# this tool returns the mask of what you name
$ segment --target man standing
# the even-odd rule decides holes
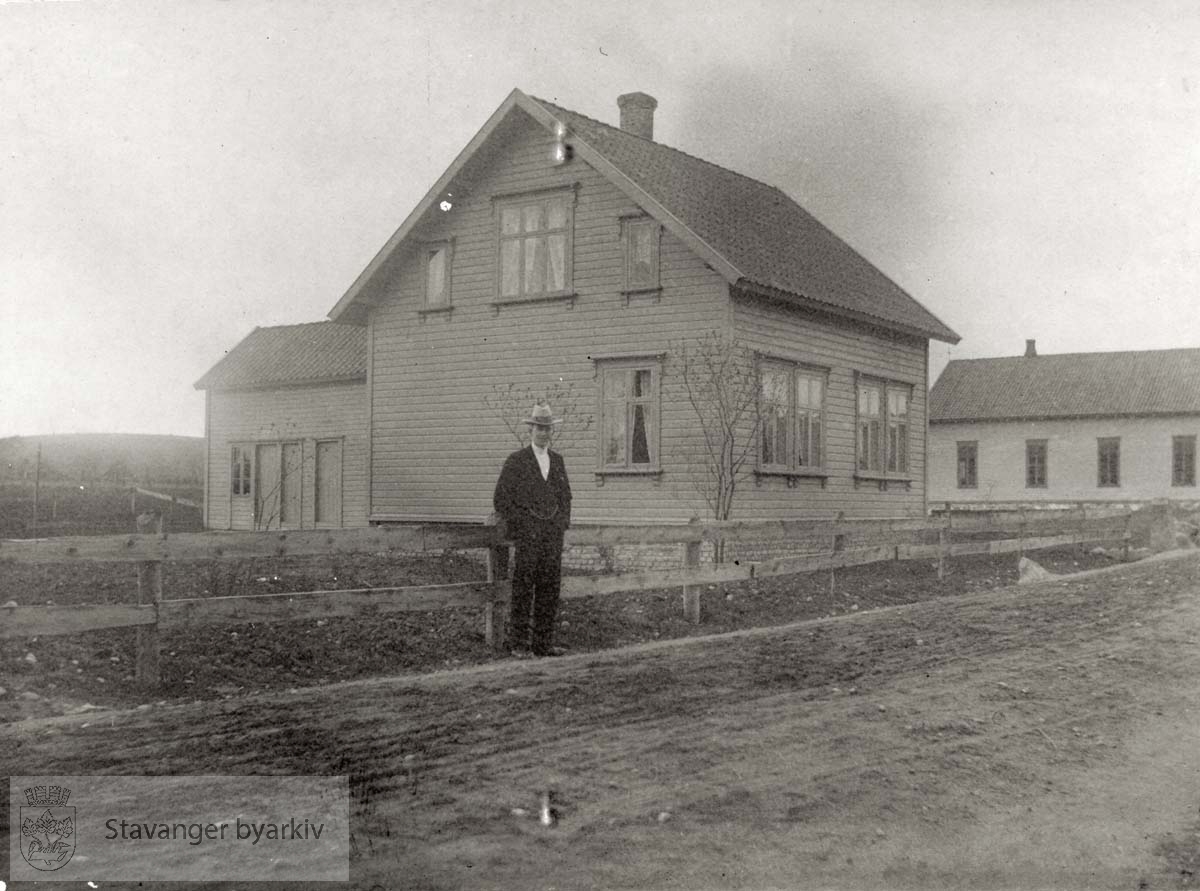
[[[561,655],[563,651],[551,645],[560,591],[563,536],[570,523],[571,492],[562,456],[549,448],[554,426],[562,421],[554,417],[548,404],[540,401],[524,421],[531,429],[532,445],[513,452],[506,460],[494,492],[494,508],[504,521],[509,539],[515,544],[515,559],[509,628],[509,639],[513,654],[519,657]]]

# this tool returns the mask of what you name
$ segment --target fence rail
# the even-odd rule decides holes
[[[93,630],[132,627],[137,631],[137,678],[148,684],[158,684],[159,631],[219,623],[273,622],[341,616],[367,617],[398,612],[462,607],[483,609],[487,641],[497,645],[503,637],[497,616],[509,597],[508,548],[496,527],[430,525],[268,532],[141,533],[129,535],[0,541],[0,572],[5,563],[127,562],[137,564],[138,604],[0,606],[0,638],[71,634]],[[682,545],[682,565],[675,569],[563,578],[562,596],[572,598],[642,590],[682,588],[684,613],[694,622],[700,622],[700,592],[705,585],[768,576],[839,569],[892,560],[936,559],[941,577],[951,556],[1021,552],[1069,544],[1121,540],[1128,549],[1132,512],[1110,508],[1065,517],[950,515],[941,520],[862,520],[696,523],[683,525],[577,526],[567,532],[567,543],[575,546]],[[408,554],[487,549],[487,580],[467,583],[181,599],[163,597],[162,563],[288,556],[330,556],[355,553]],[[701,545],[719,542],[766,543],[795,542],[820,552],[711,566],[700,566]],[[1016,538],[952,542],[951,535],[981,532],[992,534],[1019,533]],[[910,539],[936,536],[938,543],[919,543]],[[1041,534],[1054,526],[1070,528],[1053,535]],[[861,538],[858,548],[846,545]]]

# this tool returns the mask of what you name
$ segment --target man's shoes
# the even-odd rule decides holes
[[[510,650],[510,654],[513,658],[525,660],[534,658],[534,654],[530,649],[517,647]]]

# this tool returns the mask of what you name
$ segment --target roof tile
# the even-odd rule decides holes
[[[366,328],[324,321],[304,324],[256,328],[200,379],[195,385],[196,389],[221,390],[247,389],[303,383],[366,379]]]
[[[1170,350],[1084,353],[962,360],[951,360],[931,390],[929,414],[930,422],[1012,420],[1140,415],[1200,414],[1200,348]]]
[[[958,342],[957,334],[779,189],[664,145],[643,138],[540,99],[535,99],[728,261],[751,283],[915,330],[946,342]]]

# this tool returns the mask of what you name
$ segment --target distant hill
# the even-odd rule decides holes
[[[181,485],[202,485],[204,438],[197,437],[139,434],[65,434],[41,436],[14,436],[0,439],[0,481],[33,480],[36,472],[38,447],[41,446],[41,478],[43,482],[64,481],[86,483],[106,482],[123,485],[136,483],[145,486],[168,484]]]

